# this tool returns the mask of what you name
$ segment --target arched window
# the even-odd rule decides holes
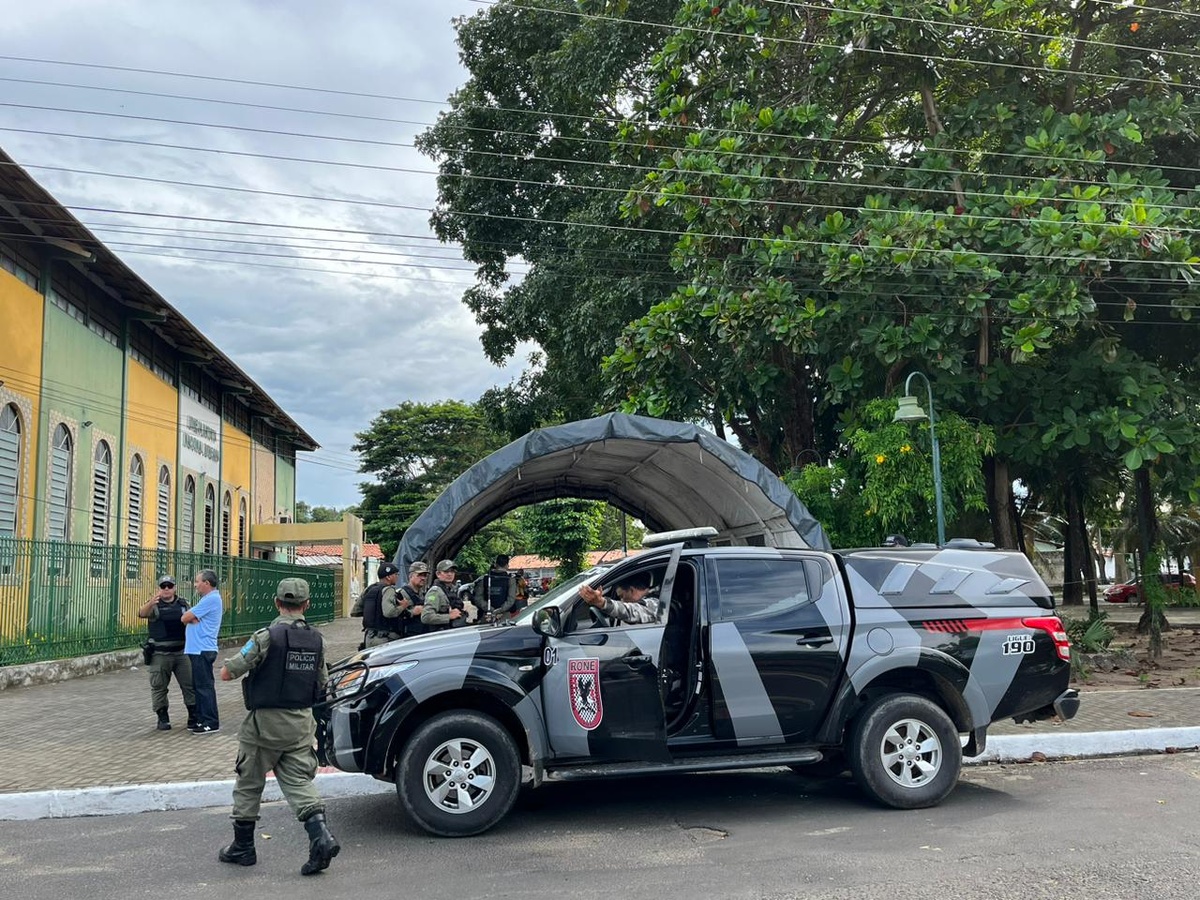
[[[129,472],[128,495],[127,543],[126,554],[126,577],[130,579],[138,578],[141,568],[141,550],[143,534],[144,484],[144,465],[140,456],[136,454],[131,459]]]
[[[248,543],[247,501],[244,497],[239,500],[238,535],[239,535],[238,546],[238,555],[244,557],[247,555]]]
[[[221,554],[229,557],[231,546],[232,502],[231,493],[227,490],[224,495],[222,503],[221,522]]]
[[[21,455],[21,422],[17,406],[8,403],[0,411],[0,537],[16,537],[17,513],[19,506]]]
[[[165,465],[160,468],[157,489],[156,530],[156,544],[158,550],[165,551],[169,549],[170,522],[170,502],[171,476],[169,468]]]
[[[109,543],[109,514],[111,495],[112,471],[112,454],[107,442],[102,440],[97,444],[94,456],[91,526],[91,540],[93,544],[103,545]]]
[[[48,500],[49,512],[48,537],[52,540],[62,541],[67,539],[70,523],[71,489],[73,469],[73,440],[69,430],[65,425],[61,424],[55,429],[51,453],[49,495]]]
[[[214,533],[215,527],[216,503],[215,492],[211,484],[206,485],[204,508],[204,516],[203,553],[210,554],[215,553]]]
[[[132,458],[130,467],[128,491],[129,501],[129,511],[127,531],[127,541],[130,548],[140,548],[142,544],[143,524],[144,465],[140,456],[136,454]]]
[[[190,552],[194,549],[194,521],[196,509],[196,483],[194,477],[188,475],[184,483],[183,506],[181,513],[181,536],[180,549]]]

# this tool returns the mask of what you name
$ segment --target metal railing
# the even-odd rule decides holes
[[[322,623],[334,619],[338,586],[333,572],[242,557],[0,537],[0,666],[45,661],[140,646],[146,635],[146,621],[137,618],[137,609],[157,592],[157,578],[168,573],[178,580],[178,594],[190,603],[194,600],[191,577],[201,569],[211,569],[218,574],[224,606],[221,638],[243,636],[270,623],[277,613],[274,604],[275,588],[282,577],[302,577],[310,583],[309,621]]]

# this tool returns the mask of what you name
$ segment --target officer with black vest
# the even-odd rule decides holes
[[[159,592],[139,608],[136,615],[148,621],[148,640],[144,648],[144,657],[150,676],[152,707],[157,716],[157,730],[170,730],[168,689],[173,675],[183,696],[188,713],[187,727],[191,728],[197,721],[190,660],[184,653],[185,629],[181,616],[190,606],[176,594],[176,582],[172,575],[163,575],[158,578]]]
[[[399,571],[398,567],[390,563],[386,563],[379,567],[379,580],[367,588],[362,594],[351,615],[361,614],[363,618],[364,639],[363,644],[367,648],[381,645],[404,637],[403,631],[402,614],[406,607],[399,606],[395,588]]]
[[[303,616],[309,601],[309,582],[299,578],[286,578],[279,582],[275,603],[280,615],[266,628],[256,631],[236,655],[226,660],[219,676],[225,682],[246,674],[242,693],[248,712],[240,727],[232,815],[235,836],[233,843],[221,849],[217,857],[223,862],[247,866],[256,864],[254,834],[267,773],[273,770],[279,787],[297,818],[303,823],[310,839],[309,858],[300,870],[303,876],[325,870],[341,848],[327,827],[324,804],[313,783],[316,773],[314,704],[321,698],[328,673],[322,634],[308,625]]]
[[[482,616],[487,615],[494,619],[504,619],[511,610],[516,606],[518,597],[518,580],[516,575],[509,572],[508,567],[510,560],[507,555],[497,555],[490,570],[475,581],[472,586],[472,600]]]

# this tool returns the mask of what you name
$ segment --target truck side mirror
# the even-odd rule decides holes
[[[534,631],[544,636],[558,638],[563,637],[563,628],[560,609],[555,606],[547,606],[535,611],[532,624]]]

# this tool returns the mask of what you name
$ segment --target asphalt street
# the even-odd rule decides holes
[[[849,780],[817,783],[781,770],[551,786],[487,835],[461,840],[433,839],[401,823],[391,794],[335,801],[329,807],[330,822],[344,849],[326,874],[303,879],[297,871],[306,854],[303,831],[279,802],[266,807],[258,832],[259,865],[249,869],[219,864],[214,854],[231,835],[226,811],[214,809],[118,816],[0,823],[0,896],[42,900],[148,897],[277,896],[304,898],[609,898],[806,898],[870,900],[939,897],[1038,900],[1045,898],[1193,900],[1200,874],[1196,809],[1200,809],[1200,755],[1178,755],[984,767],[965,771],[961,785],[940,808],[911,812],[886,811],[866,803]]]

